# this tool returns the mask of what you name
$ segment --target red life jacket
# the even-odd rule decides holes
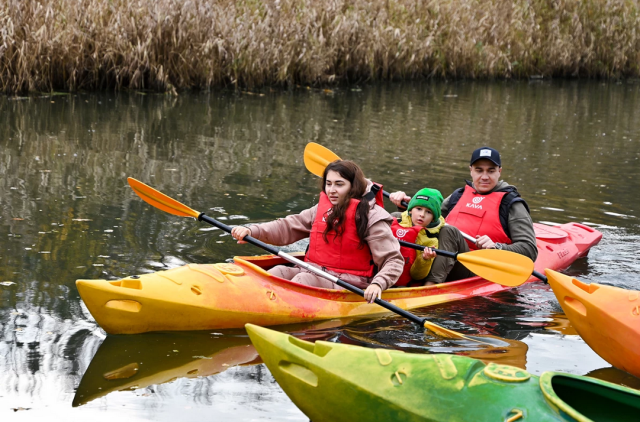
[[[321,192],[315,219],[313,223],[310,235],[309,249],[305,257],[305,261],[311,262],[338,273],[349,273],[357,276],[372,277],[374,273],[374,264],[372,254],[367,244],[361,245],[357,231],[355,215],[357,207],[360,201],[352,198],[345,214],[344,231],[341,236],[336,236],[335,230],[327,233],[327,242],[323,239],[323,234],[326,227],[326,218],[330,218],[333,206],[325,192]],[[376,191],[374,195],[378,204],[378,196],[383,197],[380,189],[380,196]]]
[[[509,192],[494,192],[487,194],[481,194],[467,184],[462,195],[446,218],[446,223],[456,227],[462,232],[470,235],[474,237],[477,235],[488,235],[495,243],[502,243],[511,244],[512,242],[504,230],[500,220],[500,207],[503,197]],[[476,244],[468,241],[469,247],[473,250],[477,249]]]
[[[416,250],[406,247],[401,246],[400,251],[404,259],[405,265],[404,263],[403,271],[397,282],[395,283],[394,287],[406,286],[412,279],[410,274],[410,270],[417,257]],[[424,228],[420,226],[406,227],[401,226],[394,218],[391,228],[393,234],[397,239],[412,243],[415,243],[418,235]]]

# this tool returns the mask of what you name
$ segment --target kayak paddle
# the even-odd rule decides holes
[[[462,253],[455,253],[443,250],[432,248],[436,254],[455,259],[475,274],[489,281],[506,286],[515,287],[521,285],[529,279],[533,271],[534,263],[530,258],[514,252],[494,249],[483,249]],[[423,251],[426,247],[416,244],[399,240],[401,246]]]
[[[495,249],[481,249],[460,254],[442,250],[433,249],[436,254],[455,259],[475,274],[489,281],[506,286],[514,287],[525,283],[530,277],[534,268],[534,263],[530,258],[514,252]],[[322,178],[325,169],[328,164],[341,158],[330,150],[318,144],[311,142],[305,147],[304,156],[305,165],[310,172]],[[426,247],[399,240],[401,246],[423,251]],[[474,242],[474,238],[463,233],[466,238]],[[388,197],[390,193],[383,191],[384,195]]]
[[[183,217],[192,217],[200,221],[206,222],[230,234],[232,227],[226,225],[211,217],[192,209],[176,200],[129,176],[128,183],[137,195],[146,202],[159,209],[171,214]],[[274,255],[278,255],[287,261],[307,270],[338,285],[343,288],[364,297],[364,291],[342,280],[261,241],[250,236],[246,236],[243,240],[261,248]],[[379,305],[443,337],[467,340],[490,344],[473,336],[469,336],[450,330],[428,321],[390,303],[376,298],[374,302]]]

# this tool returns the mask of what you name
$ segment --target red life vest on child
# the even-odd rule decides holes
[[[462,195],[446,218],[446,223],[456,227],[462,232],[474,237],[477,235],[488,235],[494,243],[500,243],[511,244],[512,242],[504,230],[500,220],[500,207],[503,197],[509,192],[493,192],[485,195],[478,193],[472,186],[466,185]],[[475,243],[467,241],[471,250],[477,249]]]
[[[395,283],[394,287],[399,287],[406,286],[412,279],[410,274],[410,270],[417,257],[417,250],[402,246],[401,245],[400,251],[404,259],[405,265],[404,263],[403,271],[397,282]],[[393,234],[397,239],[412,243],[415,243],[418,235],[424,228],[420,226],[406,227],[401,226],[394,218],[391,228]]]
[[[360,201],[352,198],[345,214],[344,231],[341,236],[336,236],[335,230],[327,233],[327,241],[324,240],[323,234],[326,228],[326,218],[330,218],[333,206],[325,192],[321,192],[315,220],[312,225],[310,236],[309,249],[305,257],[305,261],[311,262],[338,273],[349,273],[357,276],[370,277],[374,276],[374,264],[372,254],[367,244],[361,245],[356,226],[356,210]],[[374,192],[377,204],[382,203],[382,190]]]

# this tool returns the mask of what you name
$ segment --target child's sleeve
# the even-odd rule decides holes
[[[411,267],[410,271],[410,275],[413,280],[421,280],[427,277],[431,268],[434,259],[425,260],[422,256],[422,251],[416,251],[416,259]]]

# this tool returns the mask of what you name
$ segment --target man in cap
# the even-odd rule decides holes
[[[457,227],[459,231],[441,231],[439,241],[441,249],[462,251],[472,249],[502,249],[522,254],[535,261],[538,253],[535,234],[528,206],[518,193],[516,187],[499,180],[502,172],[500,155],[497,150],[484,146],[473,151],[470,162],[470,170],[472,181],[467,181],[466,186],[456,190],[443,201],[441,210],[447,224]],[[442,282],[444,277],[448,281],[467,277],[472,274],[455,260],[439,256],[434,261],[428,280],[432,279],[437,282]],[[396,192],[390,195],[390,200],[401,208],[401,201],[411,199],[403,192]],[[475,243],[465,241],[460,232],[468,234],[476,239]]]

